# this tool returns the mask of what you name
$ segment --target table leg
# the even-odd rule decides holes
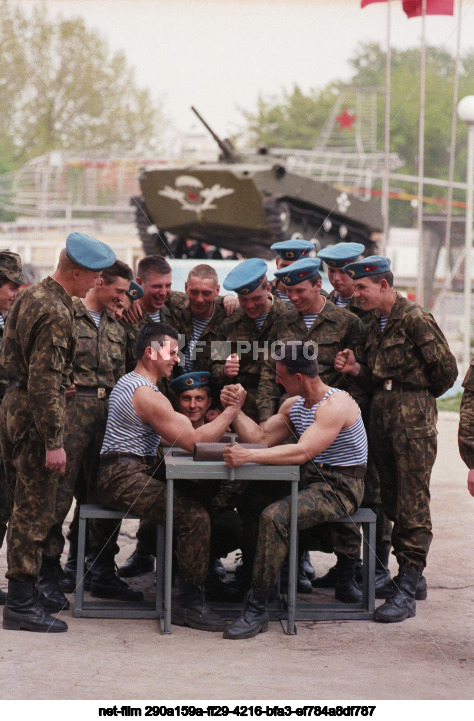
[[[165,556],[165,573],[164,596],[164,623],[161,631],[166,634],[171,634],[171,603],[172,581],[172,557],[173,535],[173,502],[174,484],[173,479],[167,478],[166,516]]]
[[[292,636],[296,634],[295,618],[296,604],[296,578],[297,556],[297,513],[298,491],[298,480],[291,482],[290,528],[289,543],[289,573],[288,584],[287,607],[287,624],[286,633]]]

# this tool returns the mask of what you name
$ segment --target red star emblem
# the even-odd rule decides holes
[[[343,113],[335,118],[339,124],[339,130],[346,128],[349,130],[353,130],[352,125],[356,118],[356,115],[350,115],[347,109],[344,109]]]

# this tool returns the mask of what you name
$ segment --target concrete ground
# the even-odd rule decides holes
[[[206,633],[173,626],[173,635],[160,636],[157,620],[73,619],[71,610],[62,614],[70,626],[66,634],[48,635],[0,630],[0,699],[88,699],[129,700],[152,699],[158,704],[172,699],[286,700],[357,699],[474,699],[474,567],[472,547],[474,500],[466,489],[466,469],[457,451],[457,414],[443,413],[439,423],[439,452],[432,479],[432,510],[434,534],[426,576],[429,586],[428,600],[417,603],[417,616],[400,624],[386,625],[367,621],[299,622],[297,636],[285,636],[279,622],[271,622],[269,632],[245,641],[224,641],[220,634]],[[135,522],[129,521],[121,536],[121,561],[133,550]],[[333,564],[334,557],[313,552],[312,560],[319,574]],[[138,587],[151,588],[152,575],[134,581]],[[6,570],[4,548],[0,560],[0,579]],[[397,565],[391,560],[392,572]]]

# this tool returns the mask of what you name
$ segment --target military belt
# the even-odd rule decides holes
[[[366,472],[366,465],[340,466],[336,466],[323,463],[316,463],[316,467],[321,470],[334,471],[350,477],[363,477]]]
[[[382,389],[388,391],[396,390],[409,391],[415,391],[424,390],[424,388],[415,385],[407,382],[402,382],[390,379],[387,379],[377,386],[377,389]]]
[[[92,397],[100,399],[105,399],[110,395],[111,389],[100,387],[94,387],[76,386],[76,395],[80,397]]]
[[[105,464],[114,463],[118,461],[124,461],[133,459],[148,463],[160,463],[163,459],[162,455],[148,455],[144,456],[142,455],[124,452],[110,452],[112,453],[107,453],[101,456],[100,460],[101,464]]]

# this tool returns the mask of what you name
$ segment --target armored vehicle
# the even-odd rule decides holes
[[[317,249],[342,240],[362,242],[368,256],[376,251],[374,234],[381,231],[383,226],[379,201],[363,199],[309,176],[291,172],[284,161],[266,147],[249,156],[237,154],[229,140],[219,138],[196,111],[192,108],[216,141],[221,151],[219,162],[194,164],[187,166],[165,166],[142,171],[139,180],[142,196],[132,198],[131,203],[136,206],[136,221],[145,253],[170,254],[174,257],[221,257],[220,251],[224,249],[240,256],[268,258],[275,257],[270,247],[274,242],[295,237],[314,240]]]

